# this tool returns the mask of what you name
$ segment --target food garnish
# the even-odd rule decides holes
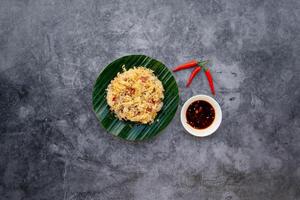
[[[213,95],[215,95],[214,84],[213,83],[213,79],[210,71],[209,68],[205,67],[204,68],[205,74],[207,78],[210,88],[211,91]]]
[[[197,67],[192,71],[190,76],[187,82],[186,87],[190,87],[189,86],[192,82],[192,81],[197,74],[201,71],[201,67],[197,66],[199,67]]]
[[[188,62],[178,66],[172,70],[174,71],[172,72],[175,72],[186,69],[192,68],[197,66],[201,66],[207,63],[209,61],[202,61],[198,62],[197,60],[192,60]]]
[[[192,60],[184,64],[178,66],[173,69],[173,72],[176,72],[182,70],[191,68],[195,68],[191,73],[187,82],[186,87],[189,87],[195,77],[201,70],[203,68],[209,84],[210,89],[212,94],[215,95],[215,91],[214,87],[213,80],[211,73],[209,69],[206,65],[209,62],[207,61],[202,61]]]

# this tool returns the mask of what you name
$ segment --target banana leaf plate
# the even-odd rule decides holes
[[[98,77],[94,85],[92,97],[93,109],[102,126],[111,134],[127,140],[135,141],[148,139],[154,137],[170,123],[176,112],[179,102],[178,87],[176,81],[171,72],[164,64],[150,57],[143,55],[129,55],[120,58],[114,61],[104,68]],[[106,99],[106,89],[112,79],[116,76],[118,72],[122,72],[122,67],[124,64],[127,69],[134,67],[142,66],[153,70],[155,74],[162,83],[165,90],[164,94],[163,107],[156,117],[154,122],[148,125],[135,123],[133,122],[120,120],[114,116],[114,113],[110,109]]]

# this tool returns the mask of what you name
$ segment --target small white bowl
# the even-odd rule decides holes
[[[209,96],[205,95],[196,95],[187,100],[184,104],[181,110],[181,122],[186,131],[195,136],[200,137],[204,137],[212,134],[217,130],[221,123],[222,119],[222,112],[220,106],[217,102],[216,100]],[[207,102],[211,104],[214,109],[215,113],[215,118],[211,125],[208,127],[204,129],[196,129],[189,125],[187,122],[186,116],[186,112],[190,104],[198,100],[202,100]]]

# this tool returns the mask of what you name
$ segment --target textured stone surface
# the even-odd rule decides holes
[[[227,200],[251,199],[300,200],[300,58],[300,0],[273,1],[253,0],[178,0],[132,1],[110,0],[103,1],[93,0],[0,0],[0,199],[7,200],[54,200],[67,199],[71,200],[116,199],[153,200],[213,199]],[[162,135],[152,140],[138,143],[125,142],[109,135],[100,126],[92,110],[91,97],[93,83],[103,67],[113,60],[127,54],[145,54],[160,60],[170,67],[194,58],[210,59],[217,92],[216,98],[222,106],[224,119],[219,130],[211,137],[199,139],[186,134],[180,124],[178,111],[174,119]],[[189,72],[180,72],[175,75],[180,87],[182,103],[194,94],[211,94],[203,74],[196,79],[189,90],[184,87]]]

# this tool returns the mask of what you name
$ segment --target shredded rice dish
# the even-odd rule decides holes
[[[163,86],[161,82],[154,74],[152,70],[144,67],[136,67],[126,70],[123,66],[123,72],[118,74],[109,84],[107,90],[107,102],[111,109],[120,120],[127,120],[144,124],[152,123],[163,105],[164,94],[164,90]]]

